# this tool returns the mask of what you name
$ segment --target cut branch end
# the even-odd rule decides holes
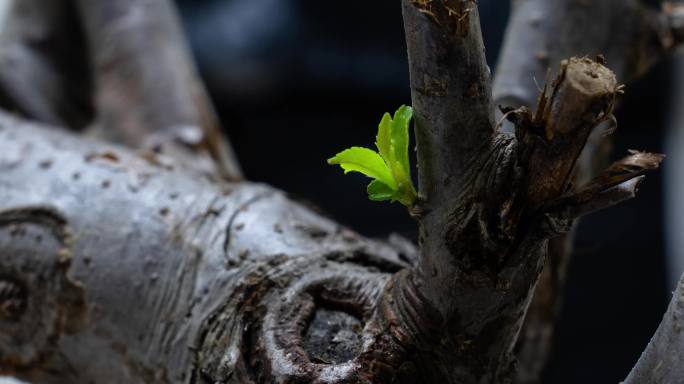
[[[597,61],[586,58],[573,58],[562,62],[558,77],[553,82],[551,87],[545,86],[534,115],[524,110],[510,114],[509,120],[516,124],[516,135],[520,144],[520,156],[528,171],[527,184],[527,203],[533,207],[537,207],[559,196],[567,190],[578,158],[582,151],[592,130],[601,122],[611,118],[616,96],[622,91],[613,72]]]

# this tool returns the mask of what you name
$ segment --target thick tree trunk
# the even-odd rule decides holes
[[[283,193],[266,186],[254,184],[215,184],[192,178],[174,165],[161,166],[147,156],[139,156],[114,145],[98,144],[56,133],[3,115],[0,121],[0,183],[3,197],[0,209],[0,271],[2,291],[0,339],[0,370],[38,383],[121,382],[272,382],[267,378],[308,377],[346,377],[353,366],[323,364],[328,354],[339,360],[360,350],[364,336],[358,326],[368,319],[379,292],[392,273],[410,266],[410,257],[380,243],[369,241],[287,199]],[[319,349],[327,336],[340,337],[340,351]],[[335,335],[323,321],[316,330],[316,320],[328,316],[342,325]],[[305,333],[305,325],[313,319],[314,327]]]

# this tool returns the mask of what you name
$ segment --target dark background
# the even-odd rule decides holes
[[[344,148],[354,145],[372,146],[380,115],[410,101],[407,63],[399,1],[249,0],[178,0],[184,25],[203,77],[248,178],[276,186],[314,204],[334,218],[368,236],[383,237],[394,231],[415,239],[415,225],[400,204],[368,202],[365,192],[366,180],[361,176],[343,176],[340,170],[327,165],[325,160]],[[545,383],[617,383],[626,376],[659,323],[667,303],[664,265],[662,187],[661,172],[649,176],[636,200],[585,219],[580,228],[555,350]],[[622,155],[630,148],[660,151],[669,102],[671,65],[665,62],[635,84],[629,84],[618,118],[620,125],[615,137],[615,157]],[[507,0],[478,0],[490,67],[495,65],[508,12]]]

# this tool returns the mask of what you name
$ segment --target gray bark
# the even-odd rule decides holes
[[[682,41],[683,16],[680,7],[672,4],[661,11],[650,8],[635,0],[615,0],[582,2],[570,0],[513,0],[512,14],[505,36],[500,62],[494,86],[494,99],[505,105],[513,106],[532,105],[537,97],[539,87],[545,78],[548,69],[554,69],[560,60],[574,56],[590,56],[603,55],[620,82],[629,82],[645,72],[654,64],[673,51]]]
[[[461,372],[452,372],[446,363],[451,356],[476,356],[470,347],[499,345],[499,339],[463,341],[461,353],[439,348],[429,336],[450,332],[431,322],[441,316],[435,312],[417,312],[406,305],[425,306],[416,285],[405,285],[411,275],[412,255],[361,237],[286,199],[283,194],[269,187],[245,183],[227,184],[198,179],[179,165],[166,165],[111,144],[98,144],[3,116],[0,123],[1,179],[4,200],[0,209],[0,275],[3,281],[0,338],[0,371],[35,382],[87,382],[103,377],[112,382],[332,382],[412,382],[426,374],[431,382],[485,379],[489,367],[460,365]],[[500,286],[492,309],[514,296],[510,286]],[[348,349],[334,352],[332,362],[323,353],[336,338]],[[349,326],[333,331],[319,318],[327,316]],[[581,207],[586,197],[561,206]],[[534,282],[536,272],[523,275]],[[620,185],[627,175],[610,183]],[[480,306],[476,311],[468,316],[481,316]],[[460,300],[476,299],[461,294]],[[515,262],[506,268],[517,269]]]
[[[672,114],[670,119],[669,128],[664,143],[668,156],[668,162],[669,166],[664,169],[665,175],[665,208],[668,213],[665,217],[666,223],[667,267],[668,287],[676,284],[680,276],[680,272],[684,270],[684,241],[679,230],[684,224],[684,207],[679,199],[684,193],[684,179],[681,170],[684,165],[684,151],[680,150],[684,147],[684,114],[679,106],[684,105],[684,58],[679,54],[674,61],[674,74],[673,79],[674,93],[671,105]]]
[[[684,276],[682,276],[674,292],[673,297],[661,323],[648,346],[623,384],[639,384],[644,383],[655,384],[678,383],[684,379]]]
[[[37,383],[126,382],[220,382],[272,381],[258,378],[261,370],[280,380],[299,375],[291,370],[304,353],[296,343],[314,303],[365,318],[390,273],[409,266],[408,259],[387,245],[365,239],[287,199],[283,193],[267,186],[247,183],[219,184],[195,178],[174,164],[165,166],[115,145],[102,144],[60,134],[4,115],[0,119],[0,157],[2,200],[0,211],[0,274],[2,297],[0,324],[0,371]],[[338,378],[347,375],[341,366],[308,363],[308,367],[318,375]],[[288,316],[302,317],[298,323]],[[268,347],[261,350],[256,341]]]
[[[156,148],[177,157],[188,157],[187,163],[200,167],[199,171],[208,174],[214,173],[231,180],[241,180],[241,172],[227,139],[223,136],[212,106],[200,81],[186,46],[173,5],[170,1],[142,0],[111,1],[107,0],[77,0],[76,4],[82,19],[93,63],[96,87],[95,102],[98,112],[98,118],[94,127],[98,136],[133,147]],[[204,162],[197,161],[199,156],[205,156]]]
[[[504,382],[512,369],[512,350],[546,253],[547,240],[565,229],[555,223],[541,228],[547,204],[567,193],[576,161],[594,125],[609,118],[618,88],[614,78],[599,65],[579,60],[564,64],[553,89],[541,96],[537,112],[533,115],[527,111],[511,111],[517,126],[515,136],[495,132],[488,73],[485,65],[476,6],[471,2],[404,1],[404,23],[407,37],[421,185],[421,200],[412,210],[419,220],[421,256],[418,268],[403,281],[399,292],[407,291],[417,298],[410,303],[399,302],[396,306],[410,308],[413,313],[440,314],[436,319],[420,318],[413,322],[433,324],[429,331],[447,335],[440,340],[446,352],[439,353],[443,373],[427,377],[446,382]],[[427,330],[418,329],[418,342],[430,343],[429,335],[420,335]]]
[[[168,1],[140,0],[110,1],[92,1],[58,0],[47,3],[41,0],[13,1],[7,25],[0,36],[0,61],[4,64],[0,70],[0,105],[8,110],[15,111],[26,117],[54,125],[78,130],[89,126],[89,134],[134,147],[165,154],[179,159],[202,175],[237,181],[243,177],[227,138],[222,135],[219,123],[187,49],[172,3]]]
[[[611,118],[616,96],[621,90],[613,73],[599,62],[580,58],[562,62],[557,79],[545,87],[534,112],[524,108],[506,110],[516,133],[497,132],[475,1],[403,0],[421,187],[418,203],[409,210],[419,223],[420,251],[400,241],[380,242],[366,239],[288,199],[285,194],[265,185],[195,177],[203,162],[171,151],[172,161],[155,152],[137,151],[76,136],[0,114],[0,343],[0,372],[41,383],[73,382],[298,383],[509,383],[515,375],[514,347],[546,257],[548,240],[569,230],[577,217],[633,197],[644,172],[657,168],[663,157],[634,151],[580,188],[570,183],[579,156],[595,126]],[[147,140],[179,123],[203,127],[193,106],[192,76],[168,2],[111,2],[98,0],[77,2],[92,56],[99,135],[138,147],[135,134]],[[159,69],[156,59],[168,58],[180,66]],[[172,110],[169,121],[163,92],[169,92]],[[133,92],[133,100],[121,97],[122,89]],[[146,31],[150,45],[136,37]],[[191,146],[201,157],[208,149]],[[125,72],[137,80],[127,84]]]
[[[90,61],[85,47],[86,43],[76,11],[71,1],[59,0],[47,2],[39,0],[8,1],[8,14],[3,19],[0,41],[0,105],[5,109],[15,111],[26,117],[58,126],[82,129],[93,119],[94,107],[90,96],[92,92],[93,84],[90,72]]]

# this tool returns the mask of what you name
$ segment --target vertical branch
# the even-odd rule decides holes
[[[453,0],[433,1],[403,0],[403,13],[408,53],[419,167],[421,244],[425,256],[421,259],[418,270],[425,283],[434,285],[425,289],[429,301],[435,304],[440,303],[450,308],[451,290],[444,287],[452,285],[453,273],[449,268],[444,269],[442,263],[447,262],[436,255],[450,254],[444,243],[426,239],[431,235],[437,236],[446,228],[447,211],[461,192],[466,171],[481,149],[491,143],[494,132],[494,128],[491,103],[490,74],[485,57],[477,7],[474,1]],[[439,277],[432,278],[434,269],[440,271]]]
[[[495,132],[489,94],[489,73],[485,60],[476,5],[473,1],[405,1],[403,6],[410,67],[420,177],[420,199],[413,211],[419,222],[421,256],[415,271],[395,276],[388,307],[383,307],[384,318],[404,326],[399,337],[403,348],[413,344],[421,351],[431,351],[432,364],[423,362],[421,373],[434,382],[500,382],[508,380],[514,370],[512,352],[546,254],[547,238],[560,234],[581,213],[606,207],[632,197],[637,183],[630,182],[643,168],[637,160],[636,170],[621,179],[621,187],[600,180],[592,191],[565,199],[579,155],[596,125],[610,117],[616,94],[620,91],[613,73],[598,62],[585,59],[574,59],[564,62],[558,77],[540,97],[536,115],[524,110],[510,111],[509,118],[516,123],[516,136]]]
[[[452,198],[473,154],[485,143],[491,140],[494,132],[491,99],[490,72],[486,63],[476,3],[471,0],[403,0],[403,11],[411,80],[412,101],[415,115],[415,128],[420,168],[420,187],[427,209],[436,209],[448,199]]]
[[[221,132],[218,122],[206,93],[197,76],[196,71],[186,47],[172,3],[168,0],[120,1],[96,0],[82,0],[78,2],[94,62],[96,81],[96,101],[98,113],[97,135],[135,147],[152,147],[176,150],[190,157],[209,156],[213,164],[201,166],[206,169],[215,166],[221,176],[232,179],[241,178],[239,167],[229,144]]]

